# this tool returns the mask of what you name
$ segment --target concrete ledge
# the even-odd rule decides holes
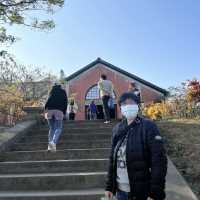
[[[29,120],[31,121],[26,121],[22,122],[11,128],[5,129],[4,131],[0,132],[0,152],[9,150],[9,149],[13,144],[21,139],[27,132],[30,128],[36,124],[36,120]]]
[[[190,188],[190,187],[185,180],[178,170],[176,168],[170,159],[168,159],[168,172],[167,177],[166,192],[167,196],[166,200],[198,200],[198,199],[191,189]]]

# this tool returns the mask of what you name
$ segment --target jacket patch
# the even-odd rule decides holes
[[[155,140],[162,140],[162,137],[160,135],[156,135],[155,138]]]

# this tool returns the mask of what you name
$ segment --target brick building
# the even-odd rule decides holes
[[[140,89],[142,102],[148,104],[148,103],[162,99],[167,95],[167,91],[153,84],[134,75],[127,72],[122,69],[115,66],[99,58],[98,59],[89,64],[68,77],[66,78],[67,84],[67,92],[69,97],[74,97],[79,108],[76,119],[79,120],[83,120],[87,119],[87,110],[89,103],[93,100],[95,101],[98,107],[99,112],[98,117],[99,119],[103,118],[103,114],[102,103],[100,98],[99,91],[97,85],[101,74],[106,74],[108,79],[112,81],[114,86],[115,100],[115,108],[111,114],[113,118],[121,118],[119,108],[117,104],[117,100],[120,95],[127,90],[130,82],[136,82]]]

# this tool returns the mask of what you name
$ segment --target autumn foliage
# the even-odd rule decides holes
[[[143,115],[144,115],[154,120],[164,119],[169,118],[193,118],[200,117],[200,108],[198,104],[199,104],[200,100],[200,83],[197,79],[193,79],[184,83],[183,82],[181,87],[173,87],[171,91],[170,96],[165,99],[167,100],[160,102],[162,103],[155,103],[153,102],[144,106],[143,111]]]
[[[23,94],[17,89],[15,85],[11,85],[13,86],[7,86],[0,89],[0,107],[1,119],[2,123],[7,123],[11,125],[17,120],[15,119],[21,119],[24,115],[23,111],[22,113],[23,102],[24,104],[23,98]]]
[[[143,112],[144,115],[149,117],[150,118],[154,120],[161,119],[165,116],[167,116],[169,113],[169,107],[164,101],[160,103],[152,103],[144,107]]]
[[[199,102],[200,100],[200,81],[199,81],[195,79],[190,81],[189,80],[187,87],[187,98],[189,102]]]

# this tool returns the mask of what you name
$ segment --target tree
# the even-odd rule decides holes
[[[32,10],[33,11],[43,11],[49,14],[50,13],[54,13],[57,6],[58,7],[62,7],[64,4],[64,0],[0,0],[0,21],[11,25],[15,24],[19,25],[23,25],[35,28],[43,29],[48,28],[46,29],[53,28],[54,24],[53,20],[40,20],[36,17],[28,17],[27,14],[29,13],[33,14]]]
[[[14,43],[18,38],[15,36],[8,34],[7,27],[14,25],[21,25],[38,30],[44,31],[48,31],[54,28],[55,24],[53,20],[48,17],[44,20],[41,14],[47,14],[44,16],[48,16],[55,13],[57,9],[62,8],[64,4],[64,0],[0,0],[0,45],[10,45]],[[10,54],[5,50],[1,50],[0,53],[0,113],[6,114],[10,115],[10,111],[12,111],[12,115],[16,117],[22,110],[22,106],[24,106],[28,96],[30,97],[30,86],[32,85],[34,89],[34,81],[39,80],[44,76],[40,68],[21,65],[16,63],[14,56]],[[32,93],[32,97],[34,97],[36,89]]]
[[[173,98],[175,100],[185,99],[187,93],[187,89],[186,82],[182,82],[181,85],[176,87],[172,86],[168,88],[169,94],[169,98]]]
[[[189,81],[191,80],[188,81],[187,88],[187,97],[189,102],[193,102],[196,103],[200,101],[200,81],[196,80],[198,79],[192,79],[194,80]]]
[[[50,30],[55,27],[55,24],[53,20],[49,19],[44,20],[38,17],[38,12],[42,12],[48,14],[53,14],[56,10],[57,8],[61,8],[64,4],[64,0],[0,0],[0,25],[1,23],[0,30],[0,43],[7,43],[11,44],[16,41],[16,37],[8,34],[5,25],[21,25],[29,27],[40,30]]]
[[[0,82],[1,86],[5,85],[9,86],[14,84],[16,85],[20,84],[21,85],[26,82],[29,82],[38,80],[45,76],[44,75],[44,72],[38,67],[26,66],[19,64],[18,65],[12,55],[5,51],[2,51],[2,53],[0,59]]]
[[[16,63],[12,56],[5,51],[0,58],[0,113],[0,117],[11,117],[17,121],[22,115],[23,106],[27,104],[37,104],[42,98],[36,94],[35,90],[37,85],[35,85],[37,81],[42,80],[46,75],[40,68],[36,67],[27,66],[21,65]],[[44,90],[44,83],[43,88]]]

